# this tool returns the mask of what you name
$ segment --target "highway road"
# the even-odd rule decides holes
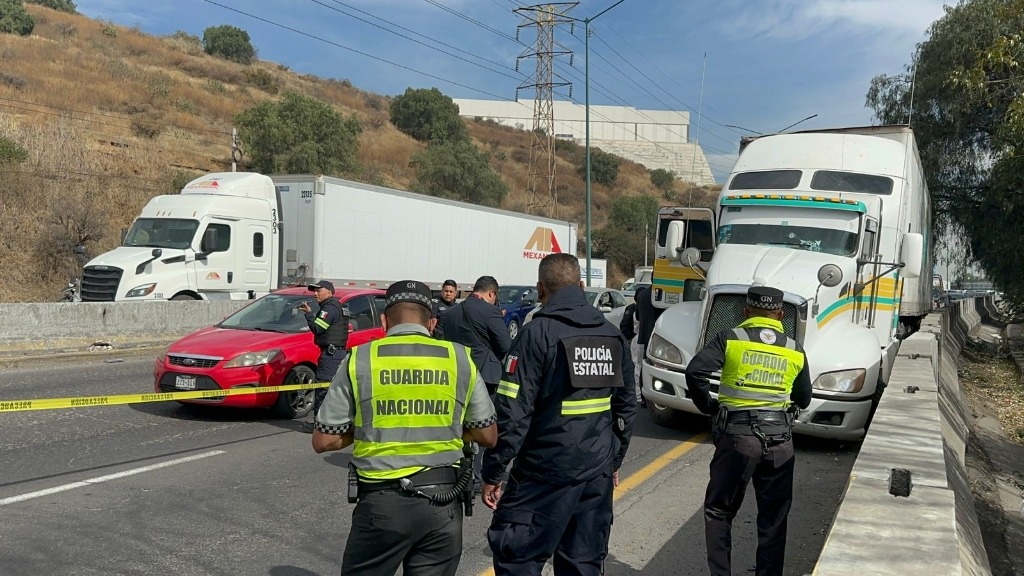
[[[169,402],[0,414],[0,565],[5,576],[151,574],[305,576],[337,574],[352,512],[345,496],[349,451],[317,456],[310,447],[310,436],[299,432],[297,422],[275,419],[265,412],[186,407]],[[712,449],[707,440],[707,420],[695,419],[679,429],[658,428],[641,409],[616,498],[616,515],[606,574],[706,575],[701,507]],[[852,468],[858,445],[798,438],[796,497],[790,518],[787,574],[799,576],[812,571]],[[90,359],[0,371],[0,400],[146,392],[152,391],[152,360],[127,356],[117,361]],[[464,530],[464,552],[459,574],[487,574],[490,563],[485,534],[491,512],[478,503]],[[734,528],[734,572],[741,575],[754,568],[755,504],[751,490]]]

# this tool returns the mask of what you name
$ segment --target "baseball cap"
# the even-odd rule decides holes
[[[315,291],[319,288],[324,288],[333,293],[335,290],[333,283],[329,281],[325,280],[321,280],[315,284],[311,284],[307,286],[308,290]]]
[[[782,291],[775,288],[764,286],[753,286],[748,289],[746,297],[746,304],[748,307],[767,310],[778,310],[783,308],[783,303],[784,295]]]
[[[413,280],[403,280],[394,283],[389,286],[386,292],[385,310],[395,304],[406,302],[421,304],[429,310],[431,309],[431,303],[432,293],[429,287],[425,284],[421,282]]]

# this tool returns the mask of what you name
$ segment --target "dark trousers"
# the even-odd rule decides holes
[[[474,487],[482,486],[482,463],[486,449],[480,445],[479,451],[475,456],[473,463],[473,477]],[[497,385],[486,384],[487,389],[492,403],[494,402],[497,388]]]
[[[345,549],[341,572],[341,576],[393,576],[401,565],[404,576],[455,576],[462,552],[462,504],[458,501],[442,506],[435,506],[426,499],[392,490],[369,492],[357,503],[352,516],[352,523]]]
[[[558,486],[530,480],[517,481],[513,473],[509,478],[487,534],[488,542],[493,555],[495,576],[540,576],[547,560],[554,554],[554,575],[559,576],[596,576],[601,574],[607,550],[612,520],[613,485],[610,471],[591,480],[567,486]]]
[[[321,347],[316,369],[315,374],[317,382],[328,382],[332,381],[346,353],[345,346],[338,346],[333,354],[329,354],[327,347]],[[314,390],[314,398],[313,415],[315,416],[326,396],[327,388],[318,388]]]
[[[794,451],[791,438],[770,448],[768,455],[763,455],[761,443],[756,436],[721,434],[715,438],[716,450],[710,465],[710,481],[707,489],[704,507],[705,529],[708,562],[711,576],[731,576],[731,531],[732,521],[742,504],[748,483],[752,478],[757,502],[757,525],[758,541],[756,559],[756,576],[779,576],[783,574],[788,515],[792,500],[794,464]]]

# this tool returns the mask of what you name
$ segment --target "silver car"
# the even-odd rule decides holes
[[[622,292],[615,289],[595,287],[586,287],[584,290],[588,303],[597,307],[614,326],[618,327],[622,319],[627,303],[625,298]],[[541,308],[540,304],[528,313],[525,319],[524,324],[532,320],[533,315]]]

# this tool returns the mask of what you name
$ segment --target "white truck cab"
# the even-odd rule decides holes
[[[718,332],[735,327],[743,320],[745,293],[751,285],[772,286],[785,292],[783,327],[806,351],[814,389],[811,406],[798,417],[797,432],[845,440],[863,437],[872,411],[888,380],[901,337],[913,331],[931,308],[929,199],[913,135],[907,127],[868,127],[775,135],[758,138],[744,148],[718,202],[716,245],[699,299],[672,305],[658,318],[643,366],[643,391],[655,421],[670,424],[679,411],[697,413],[686,389],[684,371],[691,358]],[[681,263],[698,271],[702,253],[691,247],[680,256]]]

